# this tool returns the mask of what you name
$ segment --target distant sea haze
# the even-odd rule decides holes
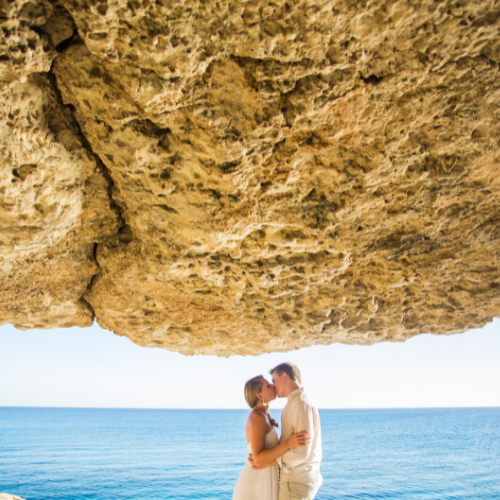
[[[0,492],[14,494],[29,500],[84,500],[231,499],[234,486],[246,458],[245,422],[248,412],[244,410],[175,410],[12,408],[0,408]],[[316,498],[320,500],[334,499],[475,500],[500,500],[500,408],[462,408],[454,409],[321,410],[324,458],[322,464],[324,483]],[[272,414],[279,421],[279,410]]]

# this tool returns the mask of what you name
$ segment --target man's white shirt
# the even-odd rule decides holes
[[[287,451],[277,459],[280,469],[280,483],[297,482],[307,485],[317,491],[322,483],[322,477],[320,471],[320,464],[322,457],[321,431],[319,414],[316,405],[302,386],[289,394],[287,403],[281,414],[281,421],[282,425],[281,440],[287,440],[295,427],[295,432],[308,431],[312,442],[306,447],[293,448]]]

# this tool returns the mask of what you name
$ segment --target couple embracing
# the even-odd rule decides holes
[[[299,369],[292,363],[283,363],[271,370],[272,384],[262,376],[254,377],[245,383],[245,398],[251,409],[246,425],[248,460],[240,474],[233,495],[233,500],[313,500],[321,484],[320,463],[322,457],[320,420],[317,408],[305,389],[301,385],[301,378]],[[268,404],[277,397],[287,397],[288,401],[281,415],[281,436],[279,439],[274,427],[278,426],[271,417]]]

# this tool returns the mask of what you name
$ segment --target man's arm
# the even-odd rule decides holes
[[[314,412],[313,408],[302,401],[299,401],[297,405],[292,423],[296,430],[304,431],[308,431],[311,439],[305,447],[290,449],[277,458],[277,462],[281,469],[288,473],[295,467],[304,462],[311,452],[311,444],[314,438]]]
[[[273,460],[273,461],[262,466],[257,466],[253,458],[253,456],[251,453],[248,455],[248,459],[252,468],[256,470],[262,469],[271,466],[275,465],[279,465],[277,461],[278,460]]]

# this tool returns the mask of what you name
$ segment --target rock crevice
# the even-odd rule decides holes
[[[20,52],[29,63],[22,66],[19,59],[6,55],[2,69],[2,117],[5,121],[1,131],[2,169],[1,189],[2,265],[2,321],[14,323],[19,328],[44,328],[56,326],[89,326],[95,315],[83,296],[98,269],[93,253],[95,242],[110,237],[119,230],[119,219],[108,197],[108,180],[98,158],[93,154],[74,117],[70,107],[63,104],[53,72],[53,59],[78,36],[72,18],[64,7],[43,2],[39,4],[10,2],[10,13],[13,17],[4,22],[3,45],[13,49],[10,37],[18,40]],[[33,67],[44,71],[30,71]],[[43,60],[37,64],[36,56]],[[22,42],[27,39],[27,48]]]

